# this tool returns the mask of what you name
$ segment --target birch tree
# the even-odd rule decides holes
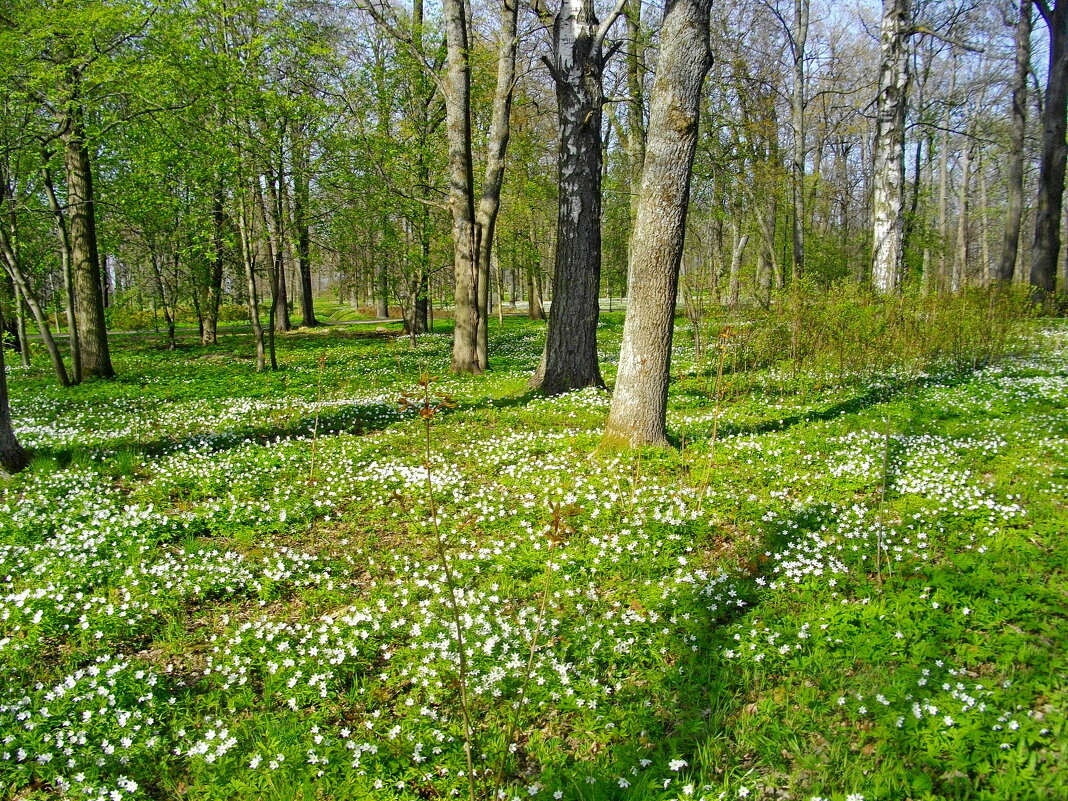
[[[601,265],[601,213],[603,72],[607,60],[603,45],[606,35],[623,10],[626,0],[620,0],[602,23],[597,19],[592,0],[562,0],[555,15],[538,5],[542,18],[552,24],[552,57],[544,59],[556,88],[559,127],[558,156],[559,200],[552,303],[542,364],[530,384],[550,395],[588,386],[604,386],[599,368],[596,335]]]
[[[904,142],[907,94],[909,79],[907,45],[910,29],[910,0],[884,0],[880,39],[881,58],[878,93],[876,103],[876,124],[873,159],[874,164],[873,187],[873,247],[872,284],[877,291],[885,293],[896,291],[901,279],[903,256],[903,230]]]

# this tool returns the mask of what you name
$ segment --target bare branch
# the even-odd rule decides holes
[[[984,49],[941,34],[925,26],[920,25],[912,28],[909,35],[923,35],[931,37],[969,52],[978,53],[985,53]]]
[[[616,3],[612,10],[600,24],[595,32],[593,46],[594,49],[598,48],[603,42],[609,30],[622,14],[626,6],[627,0],[616,0]],[[604,61],[608,60],[607,56]]]

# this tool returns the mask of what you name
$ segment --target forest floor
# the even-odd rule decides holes
[[[117,379],[64,390],[52,386],[45,364],[8,369],[16,431],[36,455],[30,469],[0,486],[0,798],[387,799],[471,798],[463,721],[469,719],[478,798],[593,799],[1052,799],[1068,797],[1068,326],[1046,323],[1009,359],[979,368],[940,364],[878,372],[748,363],[727,338],[702,361],[679,330],[668,421],[679,447],[670,451],[596,453],[610,395],[594,389],[544,399],[524,387],[539,358],[545,326],[511,318],[491,325],[492,372],[477,378],[447,376],[449,335],[427,334],[414,349],[394,324],[387,333],[341,326],[279,337],[280,372],[257,376],[248,335],[228,332],[211,348],[136,340],[116,341]],[[623,317],[605,314],[599,333],[606,380],[612,381]],[[431,411],[420,416],[424,372]]]

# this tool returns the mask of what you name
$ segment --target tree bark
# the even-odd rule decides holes
[[[293,223],[296,230],[297,257],[300,280],[300,290],[302,327],[315,327],[319,324],[315,316],[313,287],[310,254],[310,226],[309,222],[310,190],[310,167],[304,133],[300,132],[294,137],[293,150]]]
[[[792,241],[793,245],[793,277],[795,281],[804,274],[805,252],[805,158],[806,154],[805,139],[805,55],[809,26],[810,8],[809,0],[795,0],[793,39],[793,83],[791,99],[791,117],[793,132],[791,182],[793,221]]]
[[[970,245],[970,237],[969,226],[971,210],[971,192],[972,150],[974,146],[974,140],[969,136],[962,151],[961,164],[961,180],[958,215],[957,250],[952,279],[951,291],[957,292],[969,283]]]
[[[488,139],[484,181],[477,213],[479,232],[478,273],[478,314],[477,359],[480,370],[488,369],[488,326],[491,265],[496,222],[500,206],[500,199],[505,169],[505,158],[510,137],[510,118],[515,82],[517,48],[518,0],[502,0],[500,41],[498,47],[498,72]]]
[[[559,200],[552,300],[543,362],[530,385],[552,395],[588,386],[604,386],[598,363],[596,331],[599,313],[598,300],[601,266],[601,192],[602,172],[603,38],[621,10],[621,5],[601,24],[595,15],[592,0],[563,0],[553,22],[553,59],[547,61],[555,84],[559,122],[558,167]]]
[[[223,204],[223,189],[220,181],[213,192],[212,198],[213,252],[208,267],[206,284],[202,287],[203,297],[201,303],[203,326],[201,332],[201,345],[214,345],[217,341],[217,330],[219,309],[221,300],[225,251],[223,234],[225,223],[225,216]]]
[[[873,187],[873,255],[872,284],[877,291],[887,293],[896,291],[900,283],[903,260],[903,223],[904,143],[905,121],[909,78],[907,48],[910,11],[909,0],[883,0],[883,13],[881,29],[881,57],[873,159],[874,166]]]
[[[248,219],[247,198],[238,197],[238,221],[241,250],[241,257],[246,279],[248,312],[253,333],[256,351],[256,372],[266,372],[266,357],[263,327],[259,319],[259,299],[256,283],[254,258],[251,239],[250,220]]]
[[[666,409],[675,306],[684,240],[692,167],[696,146],[702,84],[710,66],[709,39],[709,15],[711,0],[668,0],[665,6],[658,64],[651,95],[650,122],[638,214],[631,240],[628,305],[616,383],[602,444],[610,446],[666,445]]]
[[[1059,0],[1051,5],[1045,0],[1037,0],[1036,4],[1049,29],[1049,64],[1042,118],[1042,137],[1038,183],[1038,197],[1030,279],[1030,283],[1040,295],[1055,292],[1060,243],[1060,228],[1068,146],[1066,139],[1066,128],[1068,113],[1068,0]]]
[[[627,154],[630,183],[629,221],[632,229],[636,219],[639,194],[646,144],[646,132],[644,112],[644,64],[645,50],[641,20],[643,0],[628,0],[626,10],[627,44],[625,54],[629,100],[627,108]]]
[[[1001,253],[994,280],[1010,284],[1014,278],[1017,261],[1023,209],[1024,154],[1027,119],[1027,80],[1030,68],[1030,43],[1032,28],[1032,0],[1021,0],[1019,18],[1016,29],[1015,68],[1012,85],[1011,128],[1007,170],[1007,202],[1006,221]]]
[[[452,220],[455,283],[453,348],[450,369],[452,373],[479,374],[483,371],[478,359],[479,299],[478,261],[479,231],[475,216],[470,100],[470,72],[466,0],[444,0],[446,43],[446,74],[444,82],[450,187],[448,205]]]
[[[111,361],[105,319],[101,267],[97,245],[95,203],[91,162],[81,117],[82,111],[77,91],[77,79],[73,78],[73,98],[66,108],[63,124],[64,157],[67,182],[67,205],[76,320],[78,335],[81,377],[113,378],[115,374]]]
[[[61,266],[66,298],[66,311],[71,364],[70,379],[72,384],[79,384],[81,380],[81,360],[74,299],[73,273],[72,268],[70,242],[65,215],[56,195],[50,169],[48,167],[49,156],[46,152],[42,157],[43,182],[48,200],[60,246]]]

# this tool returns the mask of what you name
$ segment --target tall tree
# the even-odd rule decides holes
[[[1068,0],[1035,0],[1035,4],[1047,26],[1049,35],[1049,61],[1042,117],[1042,133],[1038,183],[1038,194],[1030,282],[1040,293],[1052,293],[1055,289],[1057,268],[1060,248],[1060,229],[1068,145],[1066,141],[1066,118],[1068,114]]]
[[[903,256],[903,225],[904,147],[905,123],[909,77],[907,47],[910,30],[910,0],[883,0],[880,46],[881,54],[876,112],[876,127],[874,143],[873,218],[873,253],[872,282],[876,290],[883,293],[895,291],[901,279]]]
[[[444,0],[446,44],[446,73],[442,84],[446,107],[446,125],[450,182],[448,205],[451,216],[454,252],[455,302],[455,323],[451,367],[451,372],[477,374],[483,371],[478,358],[479,301],[479,228],[476,222],[474,192],[470,98],[471,88],[467,10],[465,0]]]
[[[1030,67],[1030,44],[1032,28],[1032,0],[1020,0],[1015,42],[1015,67],[1012,83],[1011,116],[1011,129],[1008,158],[1007,195],[1006,221],[1001,253],[995,275],[996,281],[1011,282],[1015,273],[1023,208],[1024,165],[1027,116],[1027,83]]]
[[[553,16],[542,10],[542,17],[552,23],[552,57],[544,59],[555,84],[558,107],[558,168],[559,200],[553,290],[545,350],[540,368],[530,383],[550,395],[588,386],[603,386],[598,360],[596,335],[601,266],[601,215],[603,74],[606,61],[603,45],[607,33],[622,12],[626,0],[620,0],[602,23],[596,18],[592,0],[561,0],[559,9]]]
[[[616,384],[603,441],[608,446],[666,445],[666,410],[675,307],[686,225],[692,169],[697,139],[701,89],[711,61],[709,46],[709,14],[712,0],[668,0],[665,6],[657,68],[651,92],[650,121],[637,218],[630,243],[629,298]]]
[[[791,121],[793,133],[791,174],[793,260],[794,279],[799,278],[804,273],[805,257],[805,170],[806,148],[805,113],[806,65],[805,61],[810,19],[810,0],[795,0],[793,26],[791,32],[793,71],[793,83],[791,95]]]
[[[479,329],[477,341],[477,352],[479,368],[488,369],[488,319],[491,264],[505,168],[505,158],[509,144],[511,108],[514,93],[517,49],[518,0],[501,0],[501,11],[497,68],[497,81],[488,136],[484,181],[477,211],[477,220],[479,228],[479,263],[478,278],[479,304]]]

